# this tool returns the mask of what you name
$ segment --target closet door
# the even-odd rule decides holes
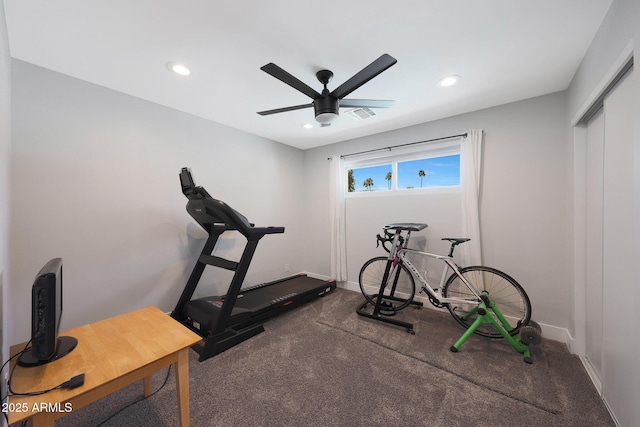
[[[586,357],[596,378],[593,379],[600,392],[602,383],[603,301],[603,192],[604,145],[605,129],[603,108],[589,120],[587,127],[587,140],[586,215],[586,345]]]
[[[631,70],[613,89],[604,99],[604,121],[605,127],[604,142],[603,219],[603,348],[602,395],[621,425],[637,425],[638,420],[624,418],[637,411],[634,407],[639,404],[636,398],[634,375],[638,368],[635,337],[638,326],[637,320],[638,314],[634,309],[634,301],[638,284],[633,281],[633,265],[639,261],[633,250],[633,162],[634,155],[633,148],[634,74]]]

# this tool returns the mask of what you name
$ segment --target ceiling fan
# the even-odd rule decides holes
[[[384,54],[331,92],[327,89],[327,85],[333,76],[333,72],[326,70],[321,70],[316,73],[317,78],[324,87],[321,94],[272,62],[260,68],[262,70],[308,96],[314,100],[310,103],[265,111],[257,112],[262,116],[306,108],[314,107],[316,120],[324,126],[329,126],[331,122],[337,118],[341,107],[354,108],[389,108],[394,101],[386,100],[354,99],[342,99],[352,92],[395,64],[397,60],[388,54]]]

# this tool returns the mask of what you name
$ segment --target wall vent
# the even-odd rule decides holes
[[[371,109],[364,107],[366,108],[358,108],[347,110],[346,113],[349,116],[358,120],[361,120],[369,118],[374,116],[377,114],[372,110]]]

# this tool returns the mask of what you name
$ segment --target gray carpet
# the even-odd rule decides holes
[[[415,323],[416,335],[410,335],[401,328],[357,316],[354,309],[364,300],[360,294],[340,289],[330,295],[267,322],[265,332],[205,362],[197,362],[197,353],[190,351],[191,426],[474,426],[487,425],[510,426],[615,426],[578,358],[570,354],[563,344],[545,339],[532,350],[533,364],[529,365],[505,341],[473,336],[454,354],[448,349],[464,331],[449,315],[426,308],[403,310],[398,316]],[[123,426],[178,426],[174,374],[172,370],[165,386],[149,398],[142,400],[142,384],[133,384],[56,422],[56,427]],[[164,370],[153,375],[154,388],[160,388],[168,372]]]

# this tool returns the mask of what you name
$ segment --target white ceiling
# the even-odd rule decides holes
[[[610,5],[612,0],[397,0],[325,0],[321,2],[304,0],[235,1],[203,0],[4,0],[11,57],[299,148],[305,149],[394,129],[566,89]],[[398,63],[349,95],[347,98],[396,100],[392,108],[375,110],[376,116],[359,121],[343,113],[331,127],[304,129],[301,125],[314,122],[313,108],[266,116],[257,115],[259,111],[308,103],[312,100],[259,69],[271,61],[320,92],[322,88],[314,73],[325,68],[335,72],[328,89],[334,89],[385,52],[396,58]],[[180,77],[168,71],[165,65],[171,61],[182,62],[192,69],[190,77]],[[437,86],[438,80],[452,73],[463,77],[457,86],[445,89]]]

